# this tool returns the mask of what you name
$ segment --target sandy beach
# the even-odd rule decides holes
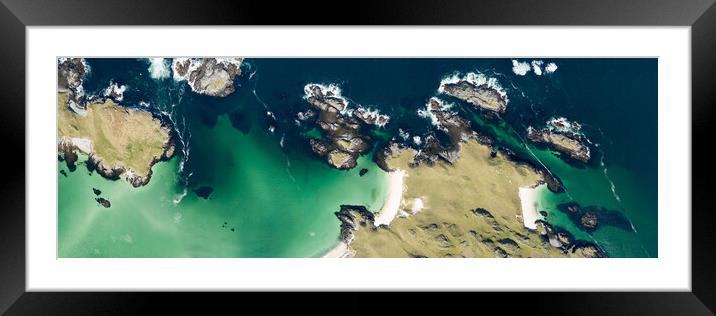
[[[389,173],[389,180],[388,191],[384,205],[381,209],[375,216],[374,226],[387,225],[399,214],[404,188],[404,178],[406,174],[404,170],[397,170]],[[346,258],[351,257],[355,254],[346,243],[341,242],[321,257],[326,258]]]
[[[521,187],[519,190],[519,196],[521,204],[523,222],[525,227],[531,229],[537,229],[535,222],[536,220],[541,219],[536,207],[537,197],[537,191],[535,188],[525,187]]]
[[[335,247],[322,256],[322,258],[349,258],[353,256],[354,252],[349,248],[347,244],[343,242],[339,242],[339,244]]]
[[[404,183],[405,171],[401,170],[397,170],[389,173],[389,185],[385,203],[379,212],[375,215],[374,226],[385,225],[389,225],[392,220],[396,217],[400,209],[400,206],[404,189]]]

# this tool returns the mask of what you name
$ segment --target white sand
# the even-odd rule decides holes
[[[525,227],[531,229],[537,229],[535,222],[536,220],[541,219],[536,207],[537,199],[537,191],[535,188],[525,187],[520,187],[519,190],[519,196],[521,203],[522,214],[523,222]]]
[[[346,243],[342,242],[340,242],[337,246],[322,256],[322,258],[349,258],[353,256],[354,252],[350,249]]]
[[[386,200],[382,208],[376,215],[374,221],[375,226],[384,225],[389,225],[391,221],[395,218],[400,210],[400,206],[404,189],[404,183],[405,171],[401,170],[397,170],[389,173],[389,185]]]
[[[400,211],[400,207],[404,190],[404,183],[405,171],[401,170],[397,170],[389,173],[389,180],[388,193],[384,204],[381,210],[375,215],[374,226],[387,225],[397,216]],[[321,257],[323,258],[349,258],[354,256],[355,252],[344,242],[341,242]]]

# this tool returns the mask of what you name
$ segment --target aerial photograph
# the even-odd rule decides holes
[[[658,258],[658,58],[561,58],[539,57],[474,58],[273,58],[238,56],[165,56],[145,58],[88,58],[70,56],[57,58],[57,258],[622,258]]]

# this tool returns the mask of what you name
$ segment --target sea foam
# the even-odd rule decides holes
[[[108,97],[115,95],[114,99],[118,101],[122,101],[123,99],[123,93],[127,90],[127,86],[125,85],[119,85],[116,83],[112,81],[110,81],[110,83],[108,87],[103,90],[103,96]]]
[[[532,60],[531,63],[533,71],[537,76],[541,76],[542,74],[542,69],[543,61],[539,60]]]
[[[165,79],[169,77],[171,73],[171,63],[168,59],[162,58],[148,58],[149,65],[148,69],[151,78],[159,80],[160,79]]]
[[[516,75],[523,76],[527,74],[531,69],[531,67],[529,63],[525,62],[520,62],[516,60],[512,60],[512,66],[513,64],[512,70]]]
[[[550,73],[554,73],[558,68],[558,66],[553,62],[549,62],[545,67],[545,73],[549,74]]]

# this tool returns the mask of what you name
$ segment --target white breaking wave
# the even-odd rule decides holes
[[[550,74],[555,72],[558,68],[555,62],[550,62],[544,65],[544,61],[540,60],[533,60],[530,62],[522,61],[524,62],[512,59],[512,70],[516,75],[521,76],[525,76],[528,72],[533,71],[535,75],[540,76],[544,74]]]
[[[516,60],[512,60],[512,65],[513,65],[512,69],[513,73],[518,74],[516,75],[522,76],[526,75],[531,69],[530,64],[526,62],[520,62]]]
[[[116,83],[112,81],[110,81],[110,85],[106,88],[103,91],[103,96],[108,97],[112,95],[116,96],[114,98],[118,101],[122,101],[123,99],[123,93],[127,90],[127,86],[125,85],[119,85]]]
[[[541,76],[542,74],[542,69],[543,61],[539,60],[533,60],[531,63],[533,71],[537,76]]]
[[[177,194],[173,200],[172,201],[175,206],[179,204],[187,194],[188,192],[187,188],[185,186],[181,194]]]
[[[410,134],[406,131],[402,130],[404,129],[399,128],[398,130],[398,134],[403,140],[407,140],[410,136]]]
[[[188,81],[190,74],[200,67],[203,63],[206,58],[174,58],[171,63],[171,68],[174,80],[178,82],[187,80],[193,91],[194,89],[193,82]],[[226,66],[233,64],[237,67],[241,66],[243,60],[232,57],[233,58],[212,58],[219,64]],[[178,64],[183,64],[187,61],[189,61],[189,65],[186,72],[183,76],[178,74],[176,70]]]
[[[390,120],[390,116],[381,113],[376,108],[375,110],[370,107],[365,107],[359,106],[355,111],[351,111],[351,115],[352,114],[357,111],[363,112],[363,116],[369,119],[372,119],[376,122],[373,124],[379,127],[384,127]]]
[[[604,162],[604,152],[602,151],[601,155],[600,164],[603,169],[603,172],[605,177],[608,181],[610,184],[613,195],[616,200],[621,203],[621,199],[616,190],[616,187],[614,183],[608,174],[608,171]],[[635,231],[633,224],[632,227]],[[596,146],[599,147],[598,143]]]
[[[416,145],[420,146],[422,143],[421,137],[419,136],[415,136],[413,137],[413,141]]]
[[[466,81],[476,86],[486,85],[489,88],[491,88],[498,92],[504,99],[506,104],[509,102],[506,91],[498,82],[497,78],[493,77],[488,77],[484,74],[479,72],[468,72],[462,77],[458,71],[452,74],[443,78],[440,83],[438,90],[439,93],[445,93],[444,88],[445,84],[453,84],[457,83],[461,81]]]
[[[583,135],[581,128],[581,124],[577,122],[573,122],[564,117],[551,117],[547,122],[547,126],[550,131],[578,135]]]
[[[151,78],[156,79],[165,79],[169,77],[171,73],[171,63],[169,59],[161,58],[148,58],[149,65],[148,69]]]
[[[417,113],[420,117],[427,118],[431,119],[431,124],[439,128],[444,130],[445,129],[441,126],[437,117],[431,110],[431,105],[432,101],[437,102],[440,106],[439,110],[446,111],[453,107],[455,104],[445,102],[437,98],[433,97],[425,104],[425,109],[418,109]]]
[[[314,83],[309,83],[304,86],[304,99],[307,99],[312,96],[315,96],[310,88],[318,87],[321,92],[324,96],[329,94],[333,97],[337,98],[343,101],[347,110],[349,102],[346,98],[342,96],[342,91],[340,87],[336,84],[332,83],[328,84]]]
[[[558,68],[558,66],[553,62],[549,62],[545,67],[545,73],[549,74],[550,73],[554,73]]]

